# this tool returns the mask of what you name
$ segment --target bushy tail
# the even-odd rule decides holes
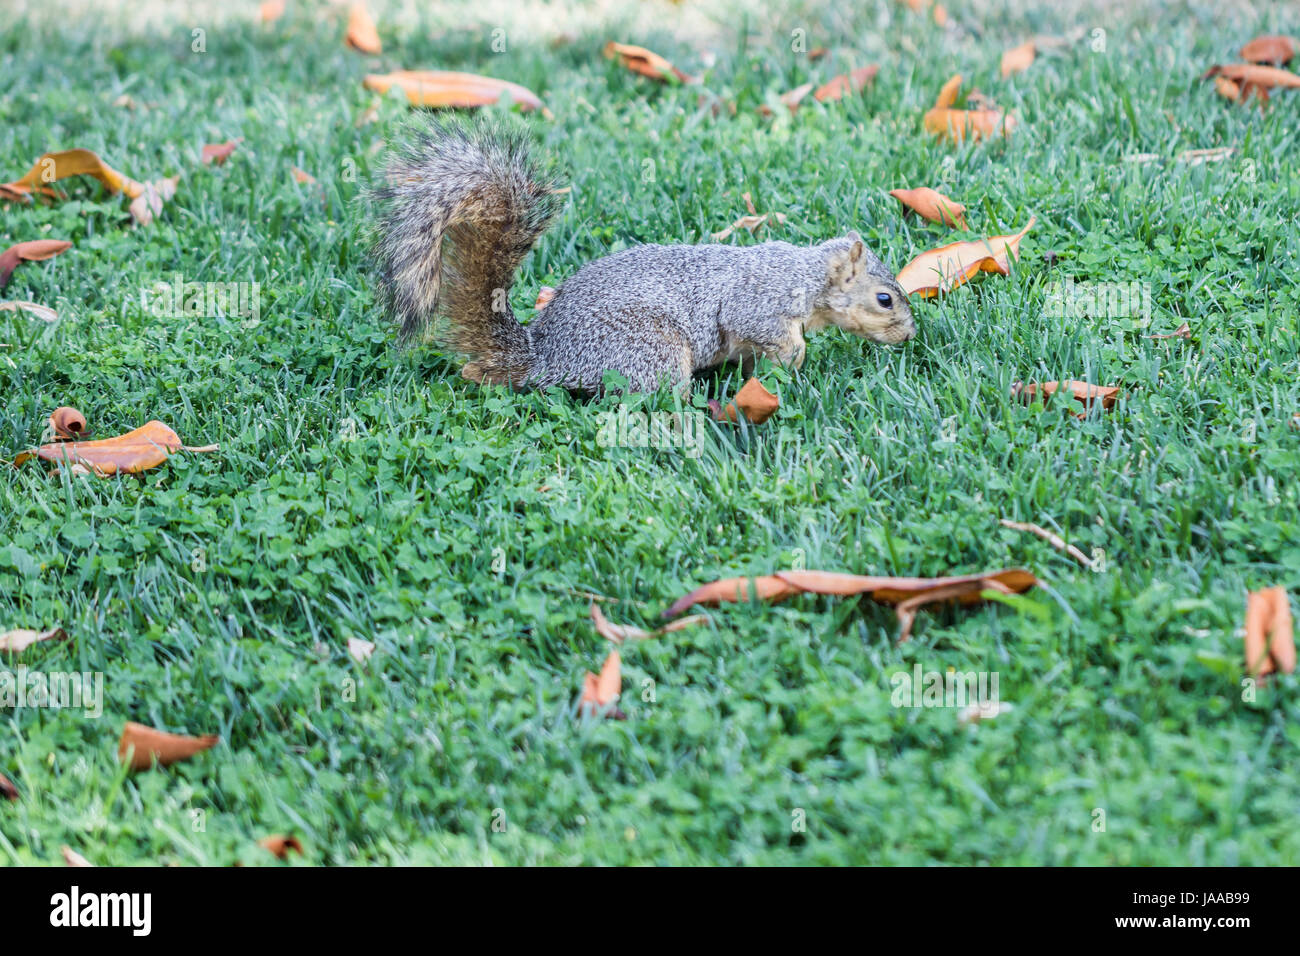
[[[412,140],[397,148],[375,195],[382,211],[377,246],[383,285],[391,310],[400,321],[403,340],[422,332],[440,314],[448,318],[447,344],[475,359],[465,372],[491,382],[522,381],[531,367],[529,336],[511,311],[507,297],[518,265],[563,205],[553,180],[529,154],[524,134],[501,129],[477,117],[472,121],[440,119],[424,125]]]

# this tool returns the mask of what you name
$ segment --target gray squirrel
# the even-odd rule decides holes
[[[475,383],[599,392],[605,371],[621,373],[633,391],[653,390],[665,383],[688,390],[692,374],[735,359],[750,367],[760,354],[788,366],[801,367],[806,351],[802,333],[832,325],[881,343],[899,343],[914,337],[915,326],[906,296],[887,267],[864,244],[856,232],[806,248],[775,240],[748,247],[716,245],[638,245],[590,262],[563,283],[528,326],[517,322],[507,298],[518,265],[563,206],[562,192],[529,151],[525,137],[477,118],[469,122],[453,118],[430,121],[394,153],[375,195],[380,213],[376,252],[388,306],[401,323],[401,338],[411,340],[439,316],[448,319],[447,345],[470,358],[461,374]]]

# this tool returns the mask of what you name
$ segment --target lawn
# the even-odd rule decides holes
[[[3,246],[40,237],[74,242],[58,259],[21,265],[0,298],[39,301],[61,313],[55,324],[0,311],[0,456],[36,445],[55,406],[77,406],[100,438],[160,419],[210,454],[181,454],[139,477],[50,476],[42,462],[0,468],[0,629],[62,626],[70,636],[5,658],[2,668],[102,673],[103,714],[24,706],[0,714],[0,769],[20,795],[0,804],[0,860],[55,865],[65,844],[98,864],[276,864],[256,842],[273,833],[300,838],[300,864],[1300,864],[1300,709],[1294,675],[1244,687],[1241,629],[1247,589],[1299,586],[1300,236],[1300,92],[1276,90],[1268,110],[1226,102],[1200,74],[1260,32],[1300,33],[1284,7],[1172,2],[1090,6],[950,3],[948,28],[894,0],[768,10],[641,3],[635,23],[594,4],[508,11],[495,3],[372,6],[385,50],[376,57],[345,48],[340,9],[291,1],[283,19],[263,26],[254,3],[189,17],[163,5],[152,20],[26,7],[0,33],[0,180],[20,177],[44,151],[85,146],[136,180],[183,177],[153,225],[134,228],[124,202],[83,177],[54,205],[4,205]],[[518,314],[587,261],[640,242],[705,242],[754,205],[786,220],[725,241],[817,243],[855,228],[895,271],[923,251],[958,239],[1017,232],[1036,215],[1010,276],[982,274],[944,298],[912,301],[920,333],[903,347],[880,347],[833,329],[810,338],[803,370],[757,369],[782,406],[765,425],[716,424],[702,407],[741,385],[734,368],[700,380],[683,410],[699,428],[700,449],[609,447],[600,432],[609,412],[682,408],[672,393],[580,400],[560,391],[520,394],[463,382],[455,357],[428,345],[402,350],[379,307],[364,191],[382,169],[384,144],[421,116],[362,87],[363,74],[406,68],[467,69],[536,90],[554,119],[492,108],[529,132],[573,186],[564,212],[521,269],[512,297]],[[865,599],[814,597],[710,609],[708,623],[623,648],[622,720],[578,719],[578,691],[609,650],[587,617],[591,592],[614,622],[651,627],[671,602],[706,580],[794,567],[922,577],[1026,566],[1044,582],[1019,601],[924,609],[904,645],[892,610]],[[922,131],[921,116],[954,72],[1020,119],[1011,136],[954,147]],[[954,707],[894,707],[893,679],[921,670],[996,673],[1007,712],[968,726]],[[259,315],[153,315],[147,296],[180,273],[185,281],[259,284]],[[165,769],[128,774],[116,759],[124,722],[223,738],[216,748]],[[1063,281],[1145,287],[1151,314],[1061,315],[1050,294]],[[1064,401],[1030,407],[1010,397],[1013,382],[1069,379],[1123,387],[1122,401],[1075,418]],[[655,83],[600,56],[608,39],[646,45],[702,79],[719,110],[694,86]],[[971,236],[903,214],[890,189],[931,185],[967,204]],[[880,75],[861,95],[788,113],[777,95],[875,61]],[[1070,38],[1010,79],[999,76],[1000,54],[1037,34]],[[1094,571],[1000,519],[1044,524],[1096,559]],[[243,137],[224,166],[201,164],[200,146]],[[1216,146],[1235,151],[1208,163],[1179,155]],[[353,637],[377,645],[364,664],[348,654]],[[1188,322],[1192,337],[1153,339]]]

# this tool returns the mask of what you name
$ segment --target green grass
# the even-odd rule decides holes
[[[708,43],[602,27],[553,50],[548,33],[521,33],[497,56],[471,4],[416,27],[379,22],[386,53],[372,60],[341,47],[339,22],[303,8],[276,25],[215,23],[194,55],[188,21],[148,31],[100,17],[9,23],[0,37],[0,174],[15,179],[45,150],[86,146],[137,180],[184,173],[178,194],[151,228],[131,229],[121,200],[74,181],[67,203],[5,208],[3,245],[48,235],[76,243],[62,258],[20,266],[4,296],[56,306],[58,325],[0,312],[0,446],[10,455],[37,442],[51,409],[71,403],[105,436],[161,417],[189,444],[221,443],[217,455],[180,455],[140,479],[49,477],[39,464],[0,469],[0,628],[64,625],[72,640],[31,649],[18,660],[32,669],[102,671],[105,715],[30,708],[0,714],[0,769],[22,793],[0,809],[0,860],[52,864],[66,843],[100,864],[274,862],[253,843],[271,832],[299,834],[307,862],[1298,864],[1297,681],[1283,677],[1243,702],[1240,627],[1246,588],[1300,584],[1298,314],[1299,98],[1281,91],[1268,112],[1228,105],[1196,77],[1258,31],[1297,32],[1297,22],[1228,19],[1222,4],[1140,4],[1072,19],[1038,4],[1020,23],[951,10],[960,30],[945,34],[893,2],[848,11],[727,19]],[[1038,215],[1011,277],[981,276],[946,299],[915,304],[921,334],[903,348],[880,348],[833,331],[811,338],[803,372],[759,371],[783,405],[763,427],[705,426],[704,452],[600,447],[599,416],[620,402],[474,388],[436,349],[398,350],[377,304],[361,194],[410,111],[386,99],[374,124],[354,125],[371,101],[359,78],[375,68],[463,68],[519,81],[541,93],[556,119],[519,118],[569,174],[569,207],[520,272],[517,311],[590,259],[642,241],[703,241],[745,211],[740,195],[789,218],[770,237],[814,243],[856,228],[892,267],[960,235],[901,215],[888,189],[932,184],[966,203],[975,234],[1013,232]],[[605,655],[581,593],[607,594],[611,619],[649,626],[672,600],[705,580],[790,566],[928,576],[1024,565],[1044,579],[1030,609],[923,610],[912,642],[896,647],[893,612],[869,602],[813,598],[712,611],[710,624],[625,649],[624,722],[575,720],[576,691]],[[891,707],[890,674],[922,668],[995,671],[1012,712],[968,729],[952,710]],[[1021,118],[1010,141],[951,148],[922,133],[919,117],[955,70]],[[179,271],[189,281],[260,282],[262,320],[149,316],[139,293]],[[114,755],[124,720],[224,738],[215,750],[167,770],[123,777]],[[1153,321],[1046,316],[1049,282],[1149,282]],[[604,61],[598,50],[612,36],[657,48],[738,108],[712,117],[691,87],[660,87]],[[1012,382],[1074,378],[1125,386],[1117,410],[1080,419],[1011,401]],[[866,95],[766,121],[755,108],[788,88],[875,60],[883,68]],[[996,73],[1002,49],[1077,25],[1107,29],[1106,53],[1078,41],[1005,82]],[[1104,549],[1106,570],[1090,573],[1000,517],[1052,525],[1085,551]],[[225,167],[199,165],[201,143],[245,139]],[[1229,160],[1189,168],[1181,150],[1234,145]],[[789,50],[793,28],[834,53],[816,64]],[[735,371],[699,383],[696,404],[737,387]],[[364,667],[347,656],[349,636],[379,645]],[[1143,338],[1189,321],[1192,341]],[[673,409],[664,394],[627,399],[635,408]],[[293,165],[316,175],[319,188],[292,182]]]

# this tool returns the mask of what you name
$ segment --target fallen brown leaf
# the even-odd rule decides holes
[[[216,745],[221,738],[217,735],[205,735],[197,737],[174,734],[157,730],[135,722],[127,722],[120,741],[118,754],[120,761],[128,761],[132,770],[146,770],[152,767],[156,758],[158,766],[164,766],[185,759]]]
[[[680,70],[659,54],[642,47],[618,43],[610,40],[604,48],[604,56],[609,59],[619,59],[623,66],[634,73],[656,80],[666,81],[671,77],[682,83],[689,84],[698,83],[699,79]]]
[[[0,302],[0,311],[25,311],[33,313],[36,317],[47,322],[57,321],[58,316],[55,310],[41,304],[25,301],[14,300]]]
[[[1248,593],[1247,598],[1244,641],[1247,672],[1253,676],[1264,676],[1278,669],[1287,674],[1295,672],[1296,658],[1292,616],[1287,591],[1281,587],[1272,587]]]
[[[299,854],[303,854],[303,848],[301,843],[295,836],[273,835],[258,841],[258,845],[272,853],[277,859],[284,860],[291,851]]]
[[[1214,65],[1202,75],[1202,80],[1215,76],[1221,76],[1242,84],[1248,84],[1267,90],[1275,86],[1285,88],[1300,88],[1300,75],[1280,68],[1247,63],[1247,64]]]
[[[593,599],[589,611],[596,632],[620,647],[625,641],[637,641],[655,638],[667,633],[675,632],[708,620],[706,615],[694,615],[678,619],[651,631],[628,625],[616,625],[610,622],[601,611],[598,604]]]
[[[206,452],[218,450],[217,445],[195,447],[185,446],[175,432],[160,421],[154,420],[128,433],[112,438],[94,441],[50,443],[17,455],[14,464],[19,465],[33,457],[59,464],[75,466],[102,476],[124,473],[136,474],[160,465],[175,451]]]
[[[962,285],[980,271],[994,272],[1006,276],[1010,271],[1010,257],[1019,255],[1020,242],[1036,222],[1036,216],[1032,218],[1022,231],[1014,235],[995,236],[985,239],[952,243],[923,253],[906,265],[896,278],[905,293],[933,297]]]
[[[914,578],[867,576],[825,571],[785,571],[752,579],[753,589],[761,600],[779,601],[802,592],[841,596],[866,594],[878,602],[894,606],[900,625],[899,643],[909,639],[916,610],[927,604],[942,601],[955,601],[966,606],[981,601],[983,590],[994,590],[1004,593],[1020,593],[1039,583],[1034,575],[1022,569],[1009,569],[982,574],[937,578]],[[732,578],[706,584],[677,601],[664,612],[665,617],[676,616],[695,604],[715,604],[720,602],[749,600],[751,578]]]
[[[370,658],[376,648],[374,643],[359,638],[349,637],[347,644],[349,653],[357,662],[364,662]]]
[[[588,672],[584,676],[584,683],[579,705],[580,714],[585,717],[595,716],[602,713],[617,719],[623,719],[625,715],[612,706],[621,693],[621,659],[617,650],[611,650],[606,659],[598,676]]]
[[[291,167],[291,173],[294,180],[300,184],[313,184],[318,181],[313,176],[297,167]]]
[[[1045,406],[1054,393],[1060,390],[1068,390],[1086,409],[1095,401],[1100,401],[1104,410],[1111,410],[1121,394],[1119,386],[1100,386],[1077,380],[1070,380],[1061,382],[1030,383],[1026,384],[1017,382],[1012,386],[1012,396],[1030,404],[1041,393]],[[1078,417],[1084,417],[1084,413],[1073,413]]]
[[[362,82],[367,89],[383,94],[395,87],[403,91],[412,106],[433,107],[468,108],[497,104],[504,96],[524,110],[542,109],[542,102],[533,92],[517,84],[480,75],[451,71],[399,71],[383,75],[368,74]]]
[[[151,224],[155,216],[160,213],[164,203],[174,197],[181,177],[178,175],[143,184],[142,192],[129,204],[129,211],[135,221],[143,227]]]
[[[25,262],[48,260],[63,253],[73,245],[70,241],[46,239],[42,240],[33,240],[17,243],[0,254],[0,289],[4,288],[8,283],[12,274],[20,263]]]
[[[376,55],[382,53],[382,45],[374,22],[370,15],[364,2],[354,2],[350,8],[348,26],[345,42],[352,48],[364,53]]]
[[[872,64],[853,70],[847,74],[836,76],[813,92],[813,98],[820,102],[833,102],[842,99],[845,95],[858,92],[873,81],[879,71],[879,64]]]
[[[0,796],[10,800],[17,800],[19,797],[19,792],[14,784],[6,777],[0,773]]]
[[[1027,70],[1034,60],[1036,55],[1036,43],[1031,40],[1004,53],[1001,59],[1000,71],[1003,80],[1014,74]]]
[[[226,160],[230,157],[242,141],[242,137],[234,140],[229,140],[220,144],[204,144],[201,150],[201,161],[205,164],[223,165]]]
[[[1290,37],[1278,35],[1262,35],[1255,38],[1242,47],[1239,54],[1243,60],[1253,63],[1262,63],[1283,64],[1288,62],[1295,56],[1296,48],[1295,41]]]
[[[753,424],[761,424],[779,409],[780,401],[778,397],[767,390],[758,379],[751,377],[736,394],[735,398],[724,407],[714,399],[709,402],[710,410],[715,420],[737,422],[737,410],[744,413],[746,419]]]
[[[268,23],[276,21],[283,16],[286,6],[286,0],[266,0],[260,4],[260,18],[263,23]]]
[[[51,414],[49,420],[51,427],[58,437],[75,439],[81,436],[86,427],[86,421],[84,417],[77,409],[67,406],[62,406],[54,410]]]
[[[535,309],[540,310],[546,307],[555,296],[556,291],[553,287],[545,286],[541,286],[538,291],[535,302]]]
[[[138,196],[144,189],[143,185],[125,176],[108,165],[94,152],[86,149],[73,149],[43,154],[23,177],[10,183],[0,184],[0,199],[26,199],[34,192],[50,198],[58,198],[59,194],[46,184],[81,175],[88,175],[99,181],[111,192],[122,192],[132,198]]]
[[[61,854],[64,861],[67,866],[77,868],[93,868],[94,865],[89,862],[86,858],[69,847],[65,845],[61,847]]]
[[[911,209],[927,220],[963,229],[967,228],[964,216],[966,207],[943,194],[929,187],[920,187],[912,189],[893,189],[889,194],[900,201],[906,209]]]
[[[968,135],[973,139],[988,138],[999,133],[1006,135],[1013,131],[1017,123],[1016,117],[994,108],[964,110],[953,108],[963,78],[958,73],[945,83],[933,107],[923,115],[923,126],[929,132],[961,143]]]
[[[1094,566],[1093,561],[1078,548],[1065,542],[1060,536],[1036,524],[1011,521],[1007,519],[1001,519],[1000,524],[1013,530],[1031,533],[1045,540],[1055,548],[1069,555],[1090,571]]]
[[[0,651],[18,653],[37,643],[52,640],[68,638],[66,632],[61,628],[55,628],[44,631],[40,631],[24,629],[16,629],[0,634]]]

